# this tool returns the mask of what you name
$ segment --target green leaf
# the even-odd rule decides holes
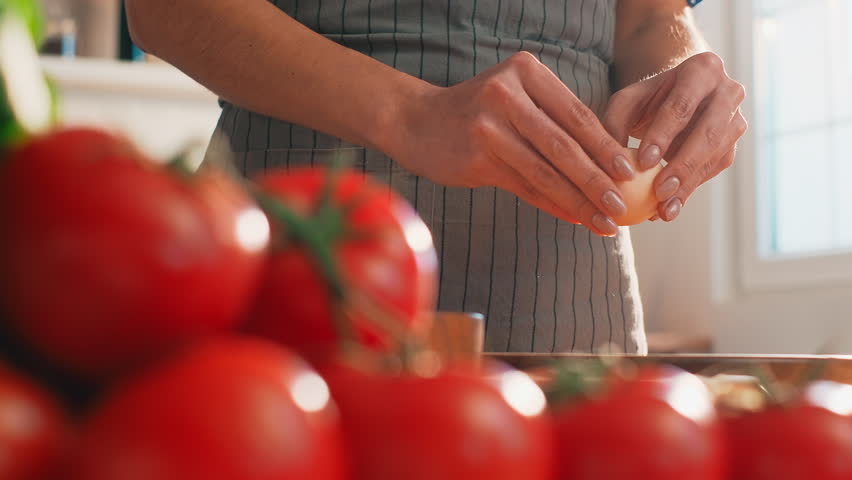
[[[44,40],[45,26],[44,18],[39,3],[35,0],[0,0],[0,16],[11,14],[19,16],[25,24],[33,42],[36,46],[40,46]]]
[[[560,405],[574,402],[587,397],[599,391],[606,376],[609,367],[604,361],[597,359],[581,359],[565,359],[554,363],[551,367],[554,375],[553,380],[545,392],[551,405]]]
[[[7,101],[3,82],[0,82],[0,151],[4,150],[7,146],[16,144],[23,140],[26,136],[23,130],[16,120]]]
[[[16,14],[8,14],[8,6],[4,14],[0,14],[0,151],[23,140],[28,136],[38,134],[48,130],[56,122],[57,112],[57,93],[44,76],[36,50],[21,17]]]

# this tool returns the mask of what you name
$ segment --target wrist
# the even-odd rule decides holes
[[[690,9],[685,7],[675,12],[668,12],[650,15],[630,32],[621,34],[616,42],[615,57],[613,64],[613,87],[617,90],[675,67],[691,56],[709,49],[695,24]]]
[[[416,141],[419,129],[417,125],[422,122],[430,97],[441,88],[415,77],[400,72],[386,91],[382,92],[381,101],[375,111],[375,116],[366,133],[366,137],[370,147],[381,151],[390,157],[395,158],[400,153],[406,150],[406,146]]]

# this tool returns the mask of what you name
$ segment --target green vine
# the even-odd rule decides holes
[[[342,280],[333,259],[332,246],[332,233],[343,228],[331,226],[336,219],[338,224],[342,223],[342,218],[335,219],[330,216],[325,217],[318,215],[312,218],[303,218],[288,208],[277,198],[255,188],[254,197],[263,210],[278,220],[282,221],[287,228],[287,233],[294,241],[308,250],[328,282],[332,294],[335,300],[341,300],[345,297],[345,293]]]

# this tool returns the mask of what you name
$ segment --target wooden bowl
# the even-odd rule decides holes
[[[427,342],[429,346],[441,359],[445,363],[455,363],[459,362],[478,363],[482,356],[484,344],[484,315],[476,313],[450,312],[437,312],[434,316],[431,330],[427,333]]]

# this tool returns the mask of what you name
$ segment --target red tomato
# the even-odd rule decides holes
[[[641,367],[636,378],[615,381],[611,388],[599,396],[558,410],[556,424],[560,479],[569,480],[719,480],[725,478],[726,462],[722,434],[716,418],[711,395],[701,380],[690,374],[671,367]]]
[[[324,381],[299,358],[278,346],[261,339],[231,338],[212,340],[197,346],[129,381],[111,394],[83,427],[79,451],[71,468],[73,480],[272,480],[309,479],[336,480],[345,478],[342,440],[337,416]]]
[[[66,428],[64,416],[55,400],[44,390],[22,377],[0,366],[0,480],[42,480],[54,473],[64,451]]]
[[[327,209],[320,205],[323,191],[329,181],[329,170],[321,168],[305,168],[271,173],[258,179],[261,188],[322,230],[322,238],[350,298],[367,298],[402,334],[427,328],[428,313],[434,308],[437,263],[430,232],[416,213],[402,198],[383,186],[354,171],[340,171]],[[339,302],[331,294],[328,279],[319,268],[316,256],[293,236],[293,231],[269,212],[273,228],[273,251],[249,326],[250,330],[276,340],[313,358],[335,348],[338,337],[333,316],[339,314]],[[356,309],[352,319],[356,336],[363,344],[379,349],[389,348],[394,344],[389,333],[372,322],[377,320],[375,313]]]
[[[11,154],[0,172],[0,217],[4,226],[0,240],[0,296],[14,326],[32,343],[63,367],[93,376],[103,374],[128,365],[186,338],[235,326],[244,315],[258,279],[268,239],[268,222],[252,201],[233,181],[212,169],[191,177],[154,165],[121,140],[98,130],[64,130],[39,139]]]
[[[732,452],[733,480],[852,480],[852,386],[822,381],[809,386],[800,400],[793,405],[771,407],[761,412],[731,418],[727,423],[729,440]]]
[[[544,416],[545,402],[542,391],[523,373],[509,369],[489,380],[472,372],[449,372],[428,378],[413,376],[380,376],[338,366],[327,366],[323,371],[341,412],[348,449],[353,460],[354,480],[465,480],[476,479],[499,480],[547,480],[552,478],[552,429]]]

